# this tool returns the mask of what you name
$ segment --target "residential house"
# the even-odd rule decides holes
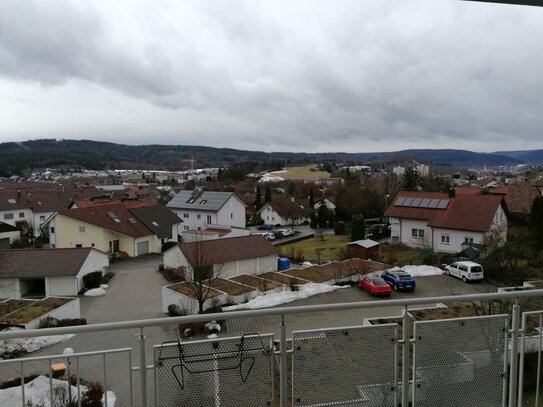
[[[336,206],[335,201],[335,197],[325,197],[315,201],[314,206],[314,211],[317,212],[320,207],[323,206],[332,211],[335,212]]]
[[[277,196],[272,199],[272,201],[263,205],[261,209],[257,212],[264,221],[264,223],[275,225],[299,225],[310,222],[310,217],[314,210],[310,207],[307,199],[297,199],[286,196]]]
[[[109,258],[106,253],[92,248],[72,248],[68,249],[45,249],[23,250],[0,250],[0,298],[42,297],[55,296],[76,296],[84,287],[83,276],[94,271],[106,271],[109,265]]]
[[[179,216],[183,221],[183,230],[187,231],[192,230],[201,230],[206,228],[211,225],[218,225],[244,228],[246,219],[245,214],[246,205],[234,192],[206,191],[199,189],[195,189],[192,191],[182,191],[176,194],[166,206]]]
[[[177,241],[180,228],[181,220],[174,214],[166,208],[159,206],[136,208],[129,209],[120,204],[61,210],[56,212],[47,222],[51,247],[63,248],[74,247],[94,247],[105,252],[131,256],[136,256],[152,252],[160,254],[162,244],[167,241]]]
[[[209,267],[209,277],[229,278],[244,274],[258,274],[270,271],[277,271],[277,254],[274,246],[261,235],[251,235],[224,239],[204,240],[178,244],[163,253],[163,261],[165,268],[175,269],[180,268],[184,270],[186,278],[191,279],[195,268]]]
[[[0,249],[9,248],[12,243],[20,238],[20,230],[14,226],[0,221]]]
[[[457,194],[453,196],[443,193],[409,192],[399,192],[385,213],[389,220],[391,227],[391,239],[409,246],[435,250],[436,252],[457,253],[463,249],[462,245],[464,242],[482,244],[489,233],[498,233],[502,240],[506,241],[508,221],[507,208],[502,196],[490,194]]]

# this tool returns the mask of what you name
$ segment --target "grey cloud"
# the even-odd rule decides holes
[[[216,115],[216,126],[212,123],[194,139],[201,144],[218,143],[282,146],[294,150],[329,150],[367,147],[389,149],[396,145],[459,147],[465,145],[490,146],[516,138],[524,144],[536,144],[543,121],[541,110],[543,49],[539,39],[543,37],[543,10],[457,2],[413,1],[317,2],[186,2],[181,10],[175,3],[159,2],[156,10],[149,6],[147,15],[125,11],[132,23],[125,34],[107,4],[63,1],[53,3],[6,0],[0,4],[0,75],[15,81],[36,81],[46,86],[59,86],[73,79],[91,82],[167,109]]]

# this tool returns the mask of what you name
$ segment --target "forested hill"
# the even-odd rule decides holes
[[[491,153],[480,153],[463,150],[406,150],[394,152],[366,153],[319,153],[263,152],[198,146],[162,145],[127,145],[85,140],[65,140],[43,139],[21,142],[0,143],[0,176],[8,176],[21,173],[26,169],[60,167],[82,169],[148,169],[179,170],[187,166],[186,160],[195,159],[197,167],[224,167],[235,163],[253,161],[274,164],[299,164],[311,162],[341,162],[351,164],[363,164],[399,162],[403,159],[418,160],[422,162],[449,165],[459,167],[474,167],[523,164],[543,164],[543,150]]]

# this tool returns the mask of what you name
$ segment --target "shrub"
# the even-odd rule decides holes
[[[168,310],[168,315],[172,317],[180,316],[184,316],[188,314],[187,313],[180,305],[176,304],[169,304],[167,308]]]
[[[100,271],[96,271],[87,274],[83,276],[83,280],[84,284],[87,289],[99,288],[102,281],[102,274]]]
[[[81,400],[81,407],[102,407],[103,405],[101,400],[104,394],[103,388],[101,384],[96,382],[91,382],[87,384],[87,390],[84,394]]]
[[[0,383],[0,389],[4,389],[13,387],[17,387],[21,386],[21,379],[22,378],[19,377],[15,378],[9,379]],[[25,376],[24,378],[24,382],[25,384],[33,380],[39,376],[38,374],[31,374],[33,375]]]
[[[102,284],[106,284],[114,277],[115,273],[111,271],[107,271],[102,277],[101,282]]]
[[[46,318],[40,320],[39,324],[39,328],[51,328],[58,327],[59,325],[59,321],[58,319],[51,316],[47,316]]]
[[[169,269],[170,268],[166,269],[160,270],[159,271],[168,282],[173,283],[184,281],[185,279],[184,273],[185,273],[183,268]]]
[[[86,325],[88,321],[84,318],[76,318],[72,319],[66,318],[68,319],[62,319],[58,321],[58,327],[71,326]]]

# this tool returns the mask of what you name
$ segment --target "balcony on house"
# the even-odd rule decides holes
[[[99,382],[107,393],[103,405],[130,406],[445,406],[541,406],[541,352],[543,341],[543,307],[539,308],[543,290],[535,289],[526,291],[300,306],[100,324],[0,333],[0,340],[16,337],[34,337],[57,334],[77,334],[89,348],[42,356],[0,360],[0,379],[20,378],[23,383],[31,375],[41,375],[34,387],[19,385],[11,389],[17,396],[17,406],[39,405],[27,404],[39,385],[45,388],[45,405],[54,405],[60,386],[78,406],[89,382]],[[212,319],[223,320],[243,328],[245,321],[265,320],[277,328],[233,335],[223,332],[217,336],[186,339],[178,335],[180,324],[194,323]],[[359,312],[371,309],[377,314],[385,309],[398,310],[397,315],[364,319],[356,326],[312,327],[294,331],[289,325],[289,317],[296,315],[306,316],[311,326],[325,313]],[[476,316],[449,317],[441,303],[465,304],[467,309],[476,303],[481,305]],[[119,347],[103,349],[99,343],[105,336]],[[171,342],[157,342],[154,338],[163,337],[164,330],[171,333]],[[71,378],[72,386],[57,377]]]

